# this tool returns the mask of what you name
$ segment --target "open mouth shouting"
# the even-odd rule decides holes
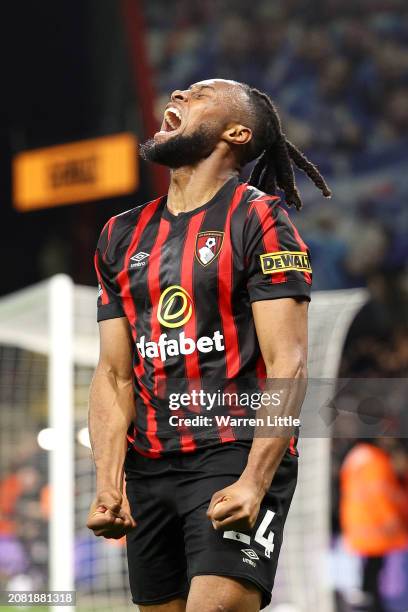
[[[182,121],[182,116],[180,110],[176,107],[172,105],[165,109],[163,120],[160,131],[156,134],[162,136],[165,134],[176,133],[179,129],[181,125]]]

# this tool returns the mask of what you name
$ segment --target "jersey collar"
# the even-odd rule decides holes
[[[189,218],[209,208],[222,201],[223,201],[229,204],[235,190],[239,182],[240,182],[238,177],[231,177],[208,202],[192,210],[186,212],[182,212],[176,215],[170,212],[167,206],[167,195],[164,196],[163,207],[163,212],[162,217],[170,221],[177,221],[181,219]]]

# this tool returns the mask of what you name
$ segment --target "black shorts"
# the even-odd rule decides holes
[[[215,531],[206,514],[212,494],[237,481],[246,466],[250,445],[243,442],[231,442],[216,447],[199,450],[194,453],[156,459],[146,458],[131,450],[125,460],[126,490],[133,516],[138,525],[127,537],[127,551],[130,587],[134,604],[157,604],[188,593],[190,580],[196,575],[215,575],[245,579],[256,585],[262,593],[262,608],[269,604],[283,536],[283,529],[296,484],[298,458],[287,451],[277,471],[271,487],[265,496],[254,528],[251,532]]]

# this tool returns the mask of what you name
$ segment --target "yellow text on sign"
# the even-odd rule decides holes
[[[21,211],[57,206],[69,203],[75,203],[127,194],[135,190],[138,185],[138,162],[136,137],[129,132],[23,152],[16,155],[13,160],[13,196],[14,206]]]

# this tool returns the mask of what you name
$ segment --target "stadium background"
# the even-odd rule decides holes
[[[299,176],[305,209],[293,215],[313,254],[314,290],[335,290],[366,286],[370,298],[350,328],[339,373],[343,376],[406,378],[408,367],[408,207],[407,149],[408,123],[408,10],[404,0],[331,0],[241,1],[138,0],[18,1],[5,3],[1,23],[2,94],[0,98],[0,179],[2,239],[0,243],[1,271],[0,294],[4,296],[62,272],[68,274],[76,284],[95,286],[92,258],[99,230],[110,216],[163,193],[168,180],[166,171],[145,166],[141,160],[134,185],[126,194],[103,198],[22,212],[16,208],[14,159],[24,151],[123,133],[133,134],[140,141],[150,135],[158,123],[169,92],[198,80],[214,76],[248,82],[269,93],[279,108],[286,134],[318,164],[335,196],[326,202]],[[1,384],[0,548],[0,587],[4,589],[28,575],[39,588],[47,584],[47,452],[38,446],[36,435],[47,422],[47,407],[43,400],[21,402],[21,410],[12,413],[7,400],[10,389],[25,385],[16,375],[15,363],[27,364],[27,359],[0,346]],[[389,565],[381,577],[387,611],[408,611],[408,559],[403,551],[388,550]],[[332,500],[333,558],[344,562],[352,584],[354,563],[339,546],[340,467],[354,440],[341,436],[332,441]],[[386,450],[403,495],[408,493],[408,458],[405,437]],[[344,603],[339,593],[339,610],[363,609]],[[44,387],[44,369],[38,367],[37,384]],[[87,398],[81,397],[83,413]]]

